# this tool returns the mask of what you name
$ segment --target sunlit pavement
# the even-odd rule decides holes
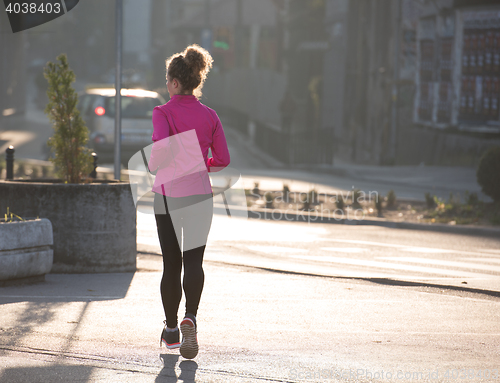
[[[1,292],[2,310],[0,352],[0,381],[11,382],[41,381],[48,382],[178,382],[338,381],[335,377],[343,376],[342,381],[367,382],[369,374],[392,373],[392,379],[383,378],[377,381],[393,381],[399,373],[420,381],[451,381],[443,378],[447,372],[474,369],[478,374],[498,369],[500,332],[500,301],[487,296],[444,294],[435,289],[384,286],[366,282],[271,272],[247,267],[226,266],[209,261],[205,265],[206,282],[198,315],[200,352],[194,361],[186,361],[175,352],[158,347],[163,318],[159,294],[161,257],[143,254],[138,257],[138,272],[131,274],[48,275],[46,284],[4,288]],[[430,378],[437,370],[440,380]]]
[[[372,279],[387,279],[391,281],[412,282],[446,286],[467,290],[472,289],[489,291],[500,296],[500,239],[417,231],[370,226],[336,225],[233,218],[215,213],[205,259],[209,262],[323,276]],[[152,209],[150,214],[138,213],[138,250],[149,253],[160,253]]]
[[[206,282],[198,315],[200,352],[194,361],[186,361],[175,352],[158,347],[163,317],[159,291],[162,265],[153,214],[138,213],[138,269],[137,273],[68,275],[48,274],[45,283],[1,288],[2,316],[0,320],[0,382],[39,382],[172,382],[345,381],[356,382],[405,380],[426,382],[453,381],[448,377],[466,370],[480,375],[466,381],[491,381],[500,360],[500,299],[493,294],[499,272],[499,239],[464,237],[449,234],[396,230],[379,227],[292,223],[241,219],[215,214],[207,248],[205,266]],[[416,286],[395,286],[372,278],[422,282]],[[446,288],[464,282],[470,287],[489,289],[490,293]],[[488,372],[491,379],[482,379]],[[425,264],[414,259],[426,259]]]

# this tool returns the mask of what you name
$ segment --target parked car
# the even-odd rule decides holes
[[[151,139],[153,131],[152,118],[153,107],[166,103],[163,97],[156,92],[140,89],[121,89],[121,162],[126,165],[129,158],[142,148],[152,143]],[[90,132],[90,139],[89,146],[97,153],[99,164],[114,163],[115,107],[115,89],[103,87],[88,87],[84,93],[80,94],[78,107],[85,122]]]

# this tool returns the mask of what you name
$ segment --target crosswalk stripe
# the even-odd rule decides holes
[[[461,258],[464,260],[482,263],[496,263],[500,264],[500,259],[488,258]]]
[[[443,260],[426,258],[406,257],[380,257],[376,259],[378,259],[415,263],[435,265],[453,267],[471,269],[496,272],[500,272],[500,267],[492,265],[482,265],[474,263],[460,262]]]
[[[433,253],[437,251],[443,253],[462,254],[480,256],[495,257],[500,254],[494,252],[490,249],[486,249],[485,252],[473,252],[460,250],[448,249],[435,248],[423,247],[419,247],[397,244],[387,243],[383,243],[371,241],[355,240],[339,239],[325,238],[320,239],[326,242],[335,242],[357,244],[362,245],[375,246],[386,247],[399,248],[414,252],[416,251],[420,251],[423,253]]]
[[[385,262],[373,261],[360,259],[336,257],[332,256],[321,256],[299,255],[290,255],[290,257],[300,259],[324,262],[342,264],[347,265],[369,267],[417,272],[429,274],[434,274],[461,277],[478,277],[493,276],[490,274],[485,274],[455,270],[450,270],[438,268],[417,266]]]
[[[139,244],[158,245],[159,247],[159,241],[158,237],[146,236],[137,236],[137,243]]]

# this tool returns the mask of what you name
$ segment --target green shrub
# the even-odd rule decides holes
[[[51,168],[47,166],[43,166],[42,169],[42,177],[44,178],[48,178],[51,173]]]
[[[425,193],[426,206],[430,209],[435,207],[436,206],[436,202],[434,196],[433,196],[428,192]]]
[[[318,194],[316,190],[314,189],[312,189],[307,193],[305,201],[304,200],[302,209],[308,211],[312,209],[312,205],[315,203],[317,203],[318,198]]]
[[[9,207],[7,207],[7,213],[4,214],[3,222],[10,222],[23,221],[25,220],[21,217],[11,212],[10,211]]]
[[[44,75],[48,82],[47,95],[49,99],[45,112],[49,117],[54,129],[54,133],[47,143],[55,155],[51,160],[55,165],[58,176],[70,183],[81,183],[93,169],[93,160],[90,149],[86,147],[89,137],[89,132],[77,108],[78,97],[71,84],[75,81],[75,74],[69,67],[66,55],[62,54],[57,57],[58,63],[49,62],[44,69]]]
[[[360,189],[354,189],[352,193],[352,207],[356,209],[361,207],[361,205],[359,201],[360,196],[361,198],[361,193]]]
[[[265,202],[266,204],[266,208],[273,208],[274,199],[271,192],[265,192],[264,195]]]
[[[467,190],[465,193],[465,203],[468,205],[476,205],[480,202],[479,201],[477,193],[469,193]]]
[[[391,189],[387,194],[387,200],[386,207],[390,209],[394,208],[396,203],[396,197],[395,192]]]
[[[17,177],[24,177],[26,174],[26,167],[24,163],[23,162],[19,162],[16,172]]]
[[[345,206],[345,202],[342,195],[341,197],[340,197],[340,198],[336,200],[336,207],[341,210],[344,210]]]
[[[495,201],[500,201],[500,146],[495,146],[487,150],[483,155],[480,160],[476,174],[478,184],[482,187],[482,192],[490,197]]]
[[[283,184],[283,197],[284,201],[289,202],[290,190],[288,184]]]
[[[252,189],[252,193],[255,195],[260,195],[259,184],[258,182],[254,182],[254,188]]]
[[[318,203],[318,193],[315,189],[311,189],[308,194],[308,200],[313,204]]]
[[[377,195],[374,202],[375,206],[376,211],[377,209],[378,216],[382,216],[383,204],[382,206],[383,200],[384,198],[380,196],[377,193]]]

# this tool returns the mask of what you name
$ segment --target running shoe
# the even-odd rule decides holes
[[[187,313],[181,323],[180,327],[183,337],[182,342],[180,348],[180,353],[184,358],[189,359],[193,359],[198,354],[197,329],[196,322],[196,318],[194,315]]]
[[[161,335],[160,346],[161,348],[161,343],[164,343],[167,349],[171,349],[178,348],[181,346],[179,339],[180,338],[179,329],[176,327],[175,331],[167,331],[167,327],[166,322],[165,320],[164,323],[165,325]]]

